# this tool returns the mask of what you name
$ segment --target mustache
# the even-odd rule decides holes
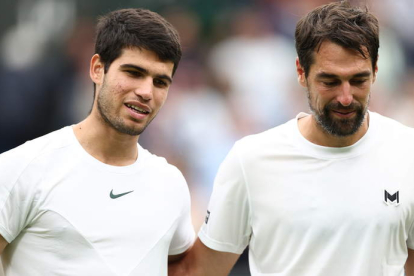
[[[334,103],[330,103],[326,105],[324,109],[326,110],[339,109],[348,111],[361,109],[361,104],[360,104],[356,102],[352,102],[350,105],[346,106],[345,106],[338,102]]]

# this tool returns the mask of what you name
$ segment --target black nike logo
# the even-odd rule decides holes
[[[119,194],[113,194],[113,190],[111,190],[110,194],[110,198],[115,199],[123,196],[132,192],[134,191],[131,191]]]

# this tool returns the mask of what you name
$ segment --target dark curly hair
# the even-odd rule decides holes
[[[99,18],[97,26],[97,32],[95,48],[95,53],[99,55],[105,66],[104,69],[106,74],[111,64],[111,63],[121,55],[123,49],[135,47],[148,50],[153,52],[158,56],[161,61],[170,61],[174,63],[173,74],[174,74],[182,55],[182,52],[178,33],[174,27],[161,16],[154,12],[144,9],[122,9],[111,12]]]
[[[314,51],[318,51],[322,42],[326,41],[330,41],[346,48],[356,50],[365,58],[370,58],[374,71],[377,63],[379,44],[379,26],[377,18],[369,12],[367,8],[363,9],[358,7],[354,7],[347,1],[341,1],[323,5],[311,11],[298,22],[296,26],[295,35],[296,50],[298,55],[300,65],[304,68],[306,78],[308,76],[310,68],[314,61],[313,56]]]

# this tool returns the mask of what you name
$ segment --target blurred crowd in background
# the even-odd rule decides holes
[[[216,172],[221,162],[236,140],[246,135],[257,133],[278,125],[294,117],[299,111],[308,111],[305,90],[298,84],[295,69],[294,29],[298,19],[315,7],[331,1],[321,0],[164,0],[2,0],[0,4],[0,129],[0,153],[17,146],[27,141],[67,125],[74,124],[86,117],[92,105],[93,86],[89,76],[89,61],[94,52],[94,29],[97,17],[117,8],[136,7],[148,8],[166,17],[179,31],[183,50],[183,57],[175,76],[167,101],[158,116],[140,137],[140,144],[154,153],[164,157],[182,171],[188,182],[192,196],[194,226],[197,230],[203,221]],[[369,0],[351,2],[366,5],[379,19],[381,26],[378,76],[372,94],[370,109],[396,119],[414,128],[414,0]]]

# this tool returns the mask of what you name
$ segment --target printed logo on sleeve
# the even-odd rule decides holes
[[[207,209],[207,214],[205,218],[205,223],[207,224],[209,219],[210,213],[209,209],[208,211]]]

